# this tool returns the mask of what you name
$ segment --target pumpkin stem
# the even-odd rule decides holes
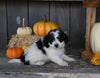
[[[47,18],[45,14],[44,17],[44,21],[47,22]]]
[[[25,22],[25,18],[23,18],[23,23],[23,27],[25,27],[25,23],[24,22]]]

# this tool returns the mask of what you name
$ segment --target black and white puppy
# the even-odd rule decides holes
[[[75,61],[75,59],[73,58],[71,58],[64,54],[65,50],[65,45],[68,41],[68,36],[61,31],[62,30],[55,30],[57,29],[50,31],[48,34],[44,39],[42,38],[38,41],[34,43],[24,52],[23,56],[19,59],[13,59],[8,62],[12,63],[16,62],[23,63],[29,65],[44,65],[46,62],[51,61],[58,64],[58,65],[63,66],[68,66],[68,62],[66,61]]]

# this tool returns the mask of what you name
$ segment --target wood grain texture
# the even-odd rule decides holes
[[[17,28],[21,26],[22,26],[22,18],[26,17],[25,18],[25,25],[27,26],[28,23],[27,22],[28,19],[27,12],[28,14],[27,9],[27,0],[7,0],[7,16],[8,20],[7,18],[8,22],[8,37],[10,40],[11,36],[12,35],[16,34]]]
[[[83,2],[83,6],[86,7],[100,7],[100,0],[84,0]]]
[[[91,50],[90,45],[90,40],[91,30],[94,24],[95,24],[96,16],[96,8],[87,8],[86,17],[86,50]]]
[[[0,0],[0,49],[5,49],[7,44],[7,28],[6,15],[6,4],[5,0]]]
[[[50,2],[50,21],[52,21],[56,23],[57,25],[58,23],[59,28],[63,30],[63,31],[67,31],[69,34],[69,2]]]
[[[4,0],[0,1],[0,21],[1,25],[0,34],[0,48],[4,48],[7,44],[7,38],[8,40],[12,37],[10,36],[16,34],[17,27],[23,26],[22,25],[22,21],[21,21],[24,16],[26,18],[25,23],[25,24],[30,26],[32,28],[35,23],[39,21],[43,21],[44,19],[44,15],[46,15],[48,21],[52,21],[58,24],[60,29],[61,28],[63,31],[67,31],[69,34],[69,40],[73,43],[71,43],[70,47],[75,48],[84,48],[85,44],[85,36],[86,16],[86,12],[85,8],[82,7],[82,2],[80,1],[76,2],[76,1],[71,2],[69,1],[61,1],[63,2],[57,1],[42,1],[22,0],[6,0],[7,2],[7,9],[6,6],[6,2]],[[100,12],[98,8],[97,17],[97,21],[99,21],[100,20],[99,15],[100,17],[99,12]],[[17,18],[17,22],[16,20]]]
[[[69,16],[70,18],[69,9],[69,4],[71,3],[67,2],[50,2],[50,21],[52,21],[56,23],[58,25],[59,29],[63,30],[63,31],[68,33],[69,35]],[[67,46],[69,47],[69,43]]]
[[[29,4],[29,26],[33,27],[34,24],[39,21],[44,21],[44,14],[47,18],[48,21],[49,19],[49,2],[36,2],[30,1]]]
[[[71,46],[73,48],[83,48],[85,45],[85,34],[86,20],[86,11],[83,7],[82,9],[82,2],[75,2],[77,3],[72,2],[71,7],[70,15],[71,13],[70,17],[71,15],[70,22],[70,39],[72,43]]]

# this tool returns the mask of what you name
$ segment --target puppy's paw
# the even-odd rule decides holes
[[[68,63],[64,61],[65,62],[63,62],[58,65],[63,66],[68,66]]]
[[[39,66],[46,64],[43,62],[38,62],[34,64],[37,65],[41,65]]]
[[[70,58],[69,60],[70,62],[74,62],[76,60],[74,58]]]

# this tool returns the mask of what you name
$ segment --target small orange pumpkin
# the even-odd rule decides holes
[[[54,29],[58,29],[58,25],[56,23],[48,21],[46,21],[46,17],[45,16],[45,21],[40,21],[34,24],[33,27],[33,32],[37,35],[45,37],[48,33],[49,31]]]
[[[23,54],[23,49],[22,49],[18,47],[10,47],[12,48],[8,48],[6,52],[6,55],[11,59],[13,59],[21,57]]]
[[[30,46],[22,46],[23,51],[25,52],[25,50]]]

